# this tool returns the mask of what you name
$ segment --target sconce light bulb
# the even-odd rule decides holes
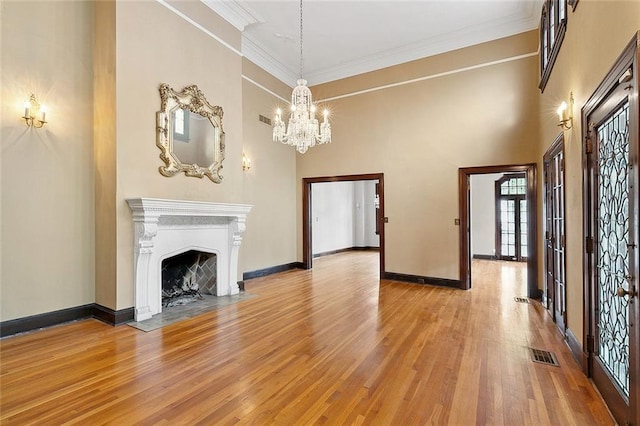
[[[558,108],[557,111],[558,116],[561,121],[564,119],[565,119],[565,113],[567,109],[567,105],[566,102],[563,101]]]
[[[46,106],[39,104],[34,94],[31,94],[30,98],[23,103],[24,109],[24,113],[23,118],[27,127],[42,128],[46,122]]]
[[[251,167],[251,160],[247,157],[245,153],[243,151],[242,156],[242,165],[243,171],[246,171],[250,169]]]

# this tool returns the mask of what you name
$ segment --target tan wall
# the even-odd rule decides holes
[[[582,183],[581,108],[598,86],[632,37],[640,28],[640,1],[609,1],[581,0],[573,13],[569,12],[567,30],[559,55],[540,102],[540,122],[541,126],[538,158],[540,162],[543,155],[559,133],[555,111],[563,100],[567,102],[572,91],[575,100],[573,129],[565,133],[566,218],[567,306],[568,327],[581,343],[583,339],[583,288],[582,265],[583,242],[582,227]],[[544,266],[541,261],[540,272]]]
[[[116,0],[105,1],[95,2],[94,63],[94,93],[93,138],[95,181],[95,256],[96,262],[95,285],[95,302],[103,306],[112,307],[116,306],[116,271],[116,186],[117,182],[116,167],[116,72],[115,68],[116,32]]]
[[[535,52],[537,44],[536,31],[525,34],[456,51],[352,78],[348,87],[340,81],[313,88],[315,97],[344,95],[352,84],[360,90],[374,87],[381,82],[385,84],[402,82],[405,77],[412,79],[454,71],[450,74],[409,84],[330,101],[333,144],[315,147],[303,156],[298,156],[297,167],[298,184],[297,193],[301,194],[301,177],[383,172],[385,179],[385,215],[390,219],[386,226],[386,271],[458,280],[459,230],[453,220],[458,217],[458,168],[485,165],[530,163],[536,161],[538,151],[537,56],[529,57],[469,70],[460,70],[460,66],[468,67]],[[298,258],[302,258],[301,235],[298,239]],[[298,230],[302,226],[298,214]]]
[[[251,169],[243,174],[243,202],[254,204],[240,254],[240,271],[250,271],[290,263],[296,261],[296,231],[295,227],[297,215],[295,189],[295,151],[290,147],[272,141],[272,127],[259,121],[259,114],[272,118],[276,98],[249,81],[243,80],[244,151],[252,163]]]
[[[2,264],[0,317],[3,321],[94,302],[94,190],[92,128],[92,68],[93,2],[48,2],[1,2],[1,60],[2,80],[1,147],[0,151],[2,208],[1,219],[2,236],[1,240]],[[32,92],[48,107],[48,123],[43,129],[28,129],[20,118],[24,111],[22,105]]]

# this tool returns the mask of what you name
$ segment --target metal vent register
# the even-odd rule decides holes
[[[532,361],[539,363],[560,367],[556,357],[553,353],[548,351],[531,348],[530,349]]]
[[[272,123],[271,119],[265,116],[261,115],[259,115],[259,121],[265,124],[269,125],[273,124]]]

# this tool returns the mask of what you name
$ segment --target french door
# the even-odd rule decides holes
[[[585,217],[586,233],[585,276],[588,304],[586,308],[588,331],[587,337],[589,373],[619,424],[638,424],[640,415],[638,405],[640,332],[638,305],[638,212],[638,113],[637,54],[637,43],[634,39],[609,75],[583,108],[583,126],[585,130]]]
[[[545,268],[546,276],[544,298],[545,305],[551,314],[559,329],[564,333],[566,329],[566,298],[565,225],[565,197],[564,174],[564,138],[562,133],[554,142],[543,157],[544,167],[544,209],[545,217],[544,221],[545,249]]]
[[[496,236],[497,258],[501,260],[525,261],[528,256],[527,249],[528,244],[527,209],[526,189],[527,185],[525,174],[508,174],[497,180],[495,185],[496,203]]]

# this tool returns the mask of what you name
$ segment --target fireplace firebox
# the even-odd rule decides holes
[[[216,254],[190,250],[163,260],[161,272],[162,280],[162,307],[169,307],[183,305],[202,300],[205,294],[216,295],[217,261]]]

